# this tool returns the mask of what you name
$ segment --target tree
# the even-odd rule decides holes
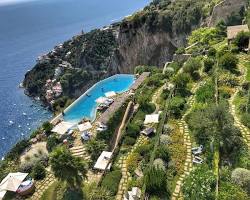
[[[91,158],[93,161],[97,160],[98,156],[99,157],[103,150],[104,150],[108,147],[107,146],[103,140],[96,140],[92,139],[86,144],[86,148],[88,152],[89,154],[90,152]]]
[[[204,61],[204,70],[207,74],[211,69],[212,71],[212,69],[214,65],[215,64],[214,59],[207,57],[209,58],[205,58]]]
[[[167,187],[167,175],[164,170],[161,169],[154,166],[147,168],[144,178],[144,180],[146,187],[146,192],[150,194],[151,195],[158,195],[163,196],[167,199],[168,199],[170,195],[169,191]]]
[[[52,129],[53,129],[53,126],[50,122],[46,121],[48,122],[44,122],[42,126],[43,130],[45,131],[46,135],[49,135]]]
[[[169,103],[169,108],[170,112],[175,118],[179,118],[180,117],[182,112],[184,109],[185,103],[185,99],[179,96],[176,96],[172,98]]]
[[[214,200],[215,196],[215,188],[216,180],[215,176],[211,170],[209,170],[207,166],[203,165],[193,170],[190,174],[184,181],[183,188],[183,192],[184,200],[210,200]]]
[[[235,45],[237,45],[240,50],[244,50],[243,49],[248,47],[249,44],[250,32],[246,32],[242,31],[238,33],[234,41]]]
[[[226,53],[219,58],[219,65],[225,69],[232,71],[235,71],[238,63],[238,58],[234,55],[231,53],[228,52]]]
[[[54,150],[51,154],[50,163],[51,161],[51,167],[54,173],[55,177],[62,181],[64,181],[68,184],[70,188],[74,188],[81,185],[83,177],[84,178],[86,178],[87,169],[86,168],[86,164],[81,158],[72,156],[72,155],[69,150],[68,150],[64,147],[59,147]]]
[[[122,174],[120,170],[116,170],[114,171],[108,172],[103,179],[102,184],[101,182],[101,186],[107,189],[113,196],[116,195],[117,191],[118,191],[118,187],[122,176]]]

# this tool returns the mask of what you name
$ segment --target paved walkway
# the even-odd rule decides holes
[[[118,160],[118,164],[122,171],[122,178],[121,178],[118,190],[116,197],[116,200],[123,200],[123,197],[125,193],[127,190],[128,185],[128,181],[132,178],[130,173],[128,172],[127,165],[127,161],[130,157],[135,151],[138,147],[144,144],[148,141],[148,138],[146,136],[142,135],[141,134],[137,141],[135,145],[132,147],[130,152],[125,156],[121,157],[119,161]]]
[[[184,165],[184,172],[179,178],[176,183],[175,189],[172,195],[172,196],[171,200],[178,200],[183,199],[181,191],[181,188],[183,184],[185,177],[189,175],[193,168],[192,157],[192,153],[191,151],[192,147],[192,143],[190,138],[190,134],[188,126],[185,120],[185,118],[189,113],[192,109],[193,104],[194,106],[195,100],[195,94],[198,88],[205,83],[204,81],[197,84],[195,84],[191,91],[194,94],[190,96],[187,103],[189,107],[189,108],[178,123],[180,131],[183,132],[184,136],[184,145],[186,146],[186,150],[187,154],[186,155],[186,159]]]

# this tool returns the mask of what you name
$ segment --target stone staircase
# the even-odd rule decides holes
[[[89,160],[90,158],[90,157],[87,152],[84,146],[82,145],[78,145],[80,146],[75,146],[71,148],[70,147],[70,151],[72,154],[74,156],[82,158],[86,160]]]
[[[205,84],[205,81],[203,81],[198,84],[195,84],[192,89],[191,92],[194,94],[190,96],[187,102],[189,108],[178,123],[179,128],[182,133],[183,131],[184,137],[184,144],[186,147],[186,159],[184,165],[184,172],[179,178],[176,183],[176,184],[171,200],[182,200],[183,198],[183,196],[181,192],[181,188],[183,184],[185,177],[189,175],[193,168],[192,157],[192,150],[191,152],[192,147],[192,143],[190,138],[190,134],[188,126],[185,120],[185,118],[189,113],[192,109],[193,104],[194,106],[195,100],[195,94],[199,87]]]
[[[122,200],[125,193],[127,189],[128,183],[128,182],[131,178],[131,176],[129,172],[128,173],[127,164],[127,160],[135,151],[138,147],[144,144],[148,141],[148,138],[146,136],[142,135],[141,134],[137,141],[135,145],[132,147],[130,152],[125,156],[121,157],[119,161],[118,160],[118,165],[121,169],[122,173],[122,178],[121,178],[117,194],[115,199],[118,200]]]

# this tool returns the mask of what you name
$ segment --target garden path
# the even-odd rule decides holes
[[[205,84],[205,81],[200,82],[195,84],[194,85],[191,91],[193,95],[190,96],[187,102],[189,108],[182,117],[180,121],[178,123],[180,131],[184,133],[184,144],[186,147],[186,158],[184,166],[184,172],[179,178],[176,183],[175,189],[172,195],[172,196],[171,200],[176,200],[183,199],[181,191],[181,188],[184,180],[187,175],[189,175],[193,168],[192,157],[192,153],[191,151],[192,147],[192,143],[190,137],[190,132],[187,124],[185,120],[185,118],[189,113],[192,109],[193,104],[194,106],[195,100],[195,94],[199,87]]]

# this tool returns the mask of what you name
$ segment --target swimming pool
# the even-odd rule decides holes
[[[134,82],[135,76],[130,74],[118,74],[113,76],[112,76],[99,82],[94,85],[81,96],[72,104],[67,108],[65,109],[64,113],[65,113],[64,117],[64,121],[75,123],[79,122],[84,118],[90,119],[92,122],[95,118],[98,104],[94,101],[100,97],[105,96],[105,93],[112,91],[116,92],[117,93],[121,93],[127,91],[131,87]]]

